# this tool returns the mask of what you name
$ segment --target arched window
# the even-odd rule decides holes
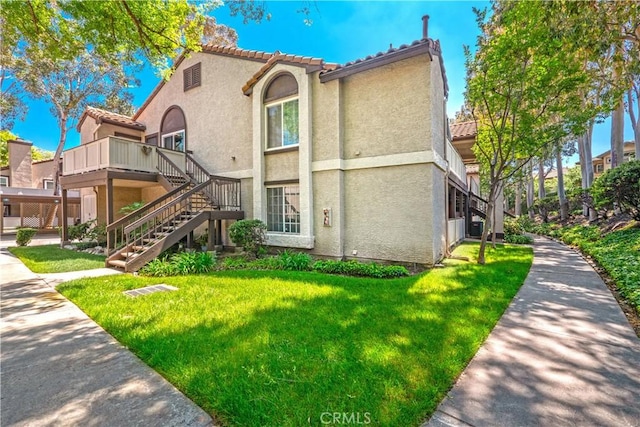
[[[284,73],[279,75],[270,83],[265,92],[263,102],[265,106],[267,130],[266,133],[266,148],[269,149],[295,145],[299,144],[299,118],[298,95],[298,87],[296,79],[290,73]]]
[[[161,125],[161,147],[173,150],[185,152],[186,147],[186,122],[184,114],[180,107],[172,106],[165,113]]]

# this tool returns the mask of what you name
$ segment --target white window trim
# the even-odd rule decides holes
[[[162,148],[174,151],[181,152],[186,152],[186,133],[185,129],[182,129],[177,131],[164,134],[162,134],[162,136],[159,142],[161,143],[160,149],[161,148]],[[183,150],[177,150],[174,148],[169,148],[165,147],[165,141],[164,143],[165,138],[170,136],[172,137],[181,133],[183,134]],[[172,145],[176,146],[175,145],[175,138]]]
[[[7,176],[0,176],[0,187],[9,187],[9,177]]]
[[[52,188],[48,188],[51,189],[55,189],[54,186],[55,183],[53,179],[44,179],[43,182],[43,189],[48,189],[47,187],[47,183],[51,183]]]
[[[268,103],[264,103],[264,119],[265,127],[264,140],[264,144],[265,152],[272,152],[276,151],[289,149],[292,147],[299,147],[300,143],[300,103],[299,94],[295,94],[287,97],[277,99]],[[274,147],[268,147],[269,142],[268,125],[268,108],[278,105],[282,105],[293,100],[298,100],[298,131],[299,135],[297,144],[283,145],[278,146]],[[282,114],[284,114],[284,107],[282,110]]]
[[[298,182],[294,184],[280,185],[269,185],[265,187],[265,195],[267,210],[267,227],[268,225],[268,208],[269,204],[268,189],[278,188],[297,187],[298,189],[298,204],[300,204],[300,187]],[[298,232],[276,231],[271,231],[267,230],[267,233],[271,235],[298,236],[301,234],[302,222],[302,216],[300,212],[298,212],[299,219],[298,228]],[[282,209],[283,221],[286,216],[285,208],[285,204],[283,204]],[[282,224],[284,229],[286,227],[287,223],[283,222]],[[283,198],[286,196],[283,189]]]
[[[288,72],[296,78],[298,85],[299,119],[299,147],[297,153],[299,161],[299,177],[301,224],[300,235],[287,235],[266,233],[267,245],[274,246],[296,248],[313,249],[315,244],[314,232],[313,201],[313,180],[311,168],[312,152],[312,109],[311,96],[312,76],[307,73],[305,68],[278,63],[264,76],[257,82],[253,89],[252,102],[253,132],[253,210],[255,218],[266,220],[265,159],[265,136],[266,130],[263,95],[266,86],[272,77],[283,71]]]

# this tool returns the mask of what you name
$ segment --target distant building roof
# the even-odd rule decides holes
[[[469,121],[463,122],[450,124],[451,134],[453,139],[459,139],[474,136],[477,134],[477,127],[475,121]]]
[[[80,119],[77,126],[77,130],[79,131],[83,122],[87,116],[95,119],[97,123],[109,123],[137,130],[145,130],[147,127],[143,124],[134,120],[130,117],[90,106],[87,106]]]
[[[623,150],[632,149],[635,147],[635,142],[631,141],[628,141],[624,143],[624,145]],[[598,155],[593,157],[594,161],[596,159],[603,159],[603,158],[611,153],[611,149],[606,151]]]

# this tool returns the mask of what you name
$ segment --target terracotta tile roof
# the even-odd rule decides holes
[[[130,117],[101,109],[95,107],[87,106],[81,117],[77,126],[77,130],[80,131],[81,126],[86,117],[94,118],[99,123],[109,123],[137,130],[145,130],[146,126],[143,124],[134,120]]]
[[[305,57],[297,55],[284,54],[276,50],[267,61],[247,82],[243,87],[242,90],[245,95],[251,94],[252,88],[270,69],[278,63],[283,63],[307,67],[307,72],[311,72],[319,70],[331,70],[336,68],[339,64],[325,63],[323,59],[310,57]]]
[[[435,55],[441,58],[440,63],[441,71],[443,78],[445,97],[447,97],[449,88],[443,61],[441,48],[439,40],[435,40],[428,38],[414,41],[410,44],[403,44],[397,48],[391,47],[386,51],[382,51],[372,55],[349,62],[343,65],[339,65],[333,69],[321,72],[321,82],[328,81],[373,68],[422,54],[427,53],[431,56]]]
[[[450,124],[451,135],[454,140],[469,137],[476,135],[477,131],[476,123],[473,121],[463,122]]]

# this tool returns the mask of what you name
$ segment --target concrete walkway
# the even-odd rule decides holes
[[[520,291],[487,340],[473,359],[425,427],[461,426],[640,426],[640,342],[609,290],[598,275],[581,256],[565,246],[543,238],[536,238],[534,248],[535,257],[531,271]]]
[[[1,297],[0,330],[2,346],[1,357],[0,423],[3,427],[16,426],[209,426],[213,423],[209,416],[159,375],[123,347],[81,311],[4,249],[0,249],[0,287]],[[47,279],[56,284],[65,277],[50,275]],[[79,273],[66,276],[72,278],[88,273]],[[88,274],[99,274],[98,270]]]

